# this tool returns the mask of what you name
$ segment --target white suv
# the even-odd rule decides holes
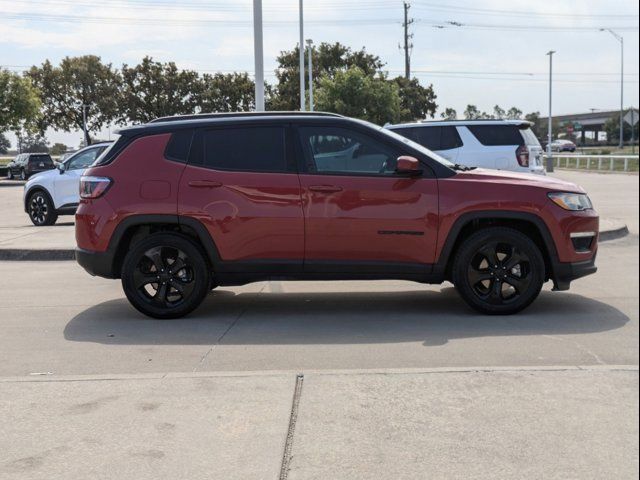
[[[545,174],[543,162],[543,150],[535,134],[531,131],[529,122],[516,120],[471,120],[467,121],[425,121],[417,123],[390,125],[385,127],[424,146],[452,162],[468,166],[541,174]]]
[[[25,210],[34,225],[39,226],[54,225],[59,215],[74,215],[78,205],[79,199],[79,182],[84,170],[90,166],[102,152],[110,146],[110,141],[89,146],[77,152],[63,162],[58,164],[56,169],[36,174],[27,181],[24,188],[23,200]]]

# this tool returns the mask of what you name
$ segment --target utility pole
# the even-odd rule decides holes
[[[87,108],[90,106],[86,104],[82,104],[83,126],[83,130],[85,143],[85,147],[90,145],[91,144],[91,140],[87,130]]]
[[[409,34],[408,28],[410,24],[414,23],[414,19],[408,19],[408,13],[410,8],[410,4],[407,0],[403,2],[404,16],[404,20],[403,24],[404,32],[404,43],[405,69],[405,77],[408,81],[410,78],[410,55],[413,45],[410,41],[414,34]]]
[[[254,58],[255,80],[255,111],[264,111],[264,74],[263,51],[263,33],[262,10],[262,0],[253,0],[253,7],[254,39]]]
[[[624,146],[623,131],[624,123],[623,119],[624,113],[624,109],[623,105],[624,101],[624,38],[611,29],[607,28],[605,29],[600,29],[600,31],[606,31],[610,33],[620,44],[621,49],[620,72],[620,124],[619,147],[621,150]]]
[[[305,111],[305,105],[306,101],[305,96],[305,77],[304,73],[305,68],[304,51],[304,43],[303,14],[303,0],[299,0],[299,70],[300,92],[300,111]]]
[[[309,93],[309,111],[312,112],[314,111],[313,84],[313,79],[312,56],[313,42],[310,38],[306,40],[308,47],[308,71]]]
[[[553,61],[553,54],[557,52],[552,50],[547,53],[549,57],[549,102],[548,125],[548,131],[547,154],[547,172],[553,172],[554,170],[552,151],[551,145],[552,141],[552,83]]]

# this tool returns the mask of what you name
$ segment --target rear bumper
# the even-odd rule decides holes
[[[590,259],[585,261],[572,263],[558,263],[553,266],[553,276],[554,286],[553,290],[561,291],[568,290],[572,281],[597,272],[597,268],[595,262],[596,254]]]
[[[85,269],[90,275],[108,278],[119,278],[119,272],[114,272],[114,257],[112,253],[108,251],[104,252],[98,252],[77,248],[75,251],[75,256],[77,263]]]

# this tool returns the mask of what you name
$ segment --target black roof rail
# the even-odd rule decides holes
[[[256,116],[256,117],[263,116],[317,116],[344,117],[341,115],[336,113],[326,112],[312,112],[290,111],[264,111],[260,112],[232,112],[210,113],[206,113],[182,115],[169,116],[157,118],[148,122],[149,123],[160,123],[184,120],[196,120],[214,118],[223,118],[249,116],[247,117]]]

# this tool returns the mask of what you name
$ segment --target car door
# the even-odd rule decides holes
[[[54,180],[54,203],[57,208],[74,205],[79,202],[79,181],[85,169],[89,167],[106,147],[102,146],[84,149],[68,159],[64,164],[65,170]]]
[[[390,144],[381,136],[348,127],[315,125],[298,127],[300,166],[300,183],[302,187],[305,218],[305,271],[341,271],[354,267],[359,272],[383,272],[391,270],[404,271],[412,264],[426,271],[425,264],[433,263],[437,231],[438,200],[436,178],[429,178],[430,171],[425,165],[425,175],[418,177],[403,176],[395,172],[396,158],[404,153],[399,146]]]
[[[301,270],[304,253],[304,221],[302,212],[301,191],[293,157],[286,152],[288,125],[276,124],[235,125],[199,130],[194,137],[188,162],[181,179],[179,189],[178,215],[198,219],[209,232],[216,245],[226,271],[257,271],[261,269],[273,269],[275,263],[283,269]]]

